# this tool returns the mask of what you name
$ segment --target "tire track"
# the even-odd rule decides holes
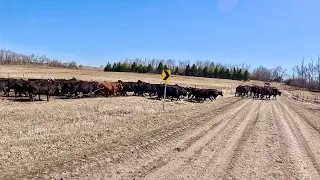
[[[313,178],[318,179],[319,177],[319,173],[320,171],[318,162],[307,141],[304,136],[299,129],[299,126],[295,121],[296,118],[300,118],[297,116],[293,116],[291,112],[287,109],[288,107],[278,101],[275,105],[276,111],[280,112],[282,113],[278,113],[279,115],[280,121],[282,121],[282,126],[287,133],[288,139],[293,139],[294,144],[290,145],[293,152],[295,152],[290,155],[292,156],[296,156],[292,158],[296,160],[296,166],[298,167],[302,174],[306,176],[310,174]],[[310,164],[305,160],[309,160]],[[288,143],[291,140],[287,140]],[[307,157],[307,159],[304,158]]]
[[[236,138],[237,140],[237,135],[245,130],[248,124],[250,127],[251,125],[248,121],[247,115],[252,116],[250,115],[254,113],[254,109],[259,106],[255,106],[250,111],[250,106],[244,106],[246,107],[241,107],[240,111],[246,112],[248,110],[250,114],[234,112],[236,114],[230,114],[227,118],[223,123],[219,125],[209,133],[193,144],[189,149],[173,158],[168,164],[154,172],[147,175],[144,179],[165,179],[169,177],[172,178],[176,176],[183,177],[182,175],[185,174],[188,176],[183,179],[189,178],[194,175],[198,174],[203,174],[204,170],[201,166],[206,166],[211,163],[215,160],[217,154],[221,154],[232,151],[234,148],[230,149],[231,145],[233,148],[236,143],[231,139]],[[226,147],[228,144],[227,150],[223,149],[218,149],[221,151],[216,153],[212,152],[208,153],[207,151],[210,143],[211,145],[216,139],[219,143],[223,143]],[[198,164],[198,162],[193,162],[192,159],[198,160],[203,164]],[[246,99],[248,103],[257,101],[250,100]],[[234,132],[229,134],[228,130]],[[225,140],[223,135],[227,136]],[[203,147],[207,148],[204,151]],[[253,102],[252,105],[256,105]]]
[[[216,153],[219,155],[216,157],[211,159],[204,167],[204,171],[200,171],[198,176],[202,176],[206,178],[210,177],[217,179],[225,179],[228,175],[228,171],[230,167],[234,162],[233,159],[236,157],[233,155],[237,154],[237,151],[241,151],[240,146],[241,148],[241,143],[245,142],[252,132],[253,128],[256,124],[258,120],[258,116],[261,106],[262,101],[259,101],[250,99],[251,104],[247,108],[242,112],[244,116],[243,121],[234,127],[230,126],[231,132],[226,132],[220,135],[223,137],[220,141],[218,140],[218,144],[225,144],[225,146],[218,147]],[[211,175],[214,174],[214,176]]]
[[[236,144],[235,146],[235,150],[233,151],[232,158],[228,164],[226,170],[225,169],[225,174],[223,179],[224,179],[231,176],[232,178],[232,174],[231,171],[233,168],[235,163],[243,152],[244,147],[246,140],[247,142],[254,129],[258,121],[259,115],[260,115],[260,111],[259,110],[253,122],[250,122],[250,124],[248,124],[244,130],[244,132],[241,136],[239,140]]]
[[[179,137],[174,146],[172,147],[177,147],[178,147],[178,151],[176,148],[173,149],[176,151],[172,151],[172,148],[165,154],[161,157],[159,158],[163,158],[167,160],[164,164],[162,160],[161,166],[158,163],[158,161],[154,161],[151,166],[153,167],[151,171],[150,168],[148,171],[138,170],[140,173],[136,176],[134,173],[130,176],[128,177],[132,178],[143,177],[155,171],[163,166],[167,166],[167,163],[171,163],[172,159],[173,159],[178,156],[179,156],[179,153],[184,153],[189,150],[188,148],[194,145],[195,141],[196,142],[204,136],[206,136],[211,131],[221,124],[222,123],[226,123],[223,121],[224,117],[229,115],[226,111],[223,115],[215,116],[217,119],[222,119],[219,121],[214,121],[210,120],[213,115],[211,112],[208,117],[204,118],[209,121],[208,124],[203,125],[199,127],[201,129],[199,130],[194,130],[190,129],[189,131],[185,133],[186,135]],[[234,113],[238,113],[247,104],[249,103],[247,102],[244,103],[238,106],[236,105],[238,104],[234,104],[237,108]],[[216,117],[221,117],[223,118],[218,118]],[[187,133],[190,132],[192,133]]]
[[[319,178],[320,176],[320,168],[319,161],[317,161],[315,154],[311,148],[310,144],[309,144],[304,135],[301,131],[299,127],[300,127],[296,121],[297,120],[301,121],[301,120],[297,114],[293,114],[293,113],[289,108],[288,106],[280,102],[281,106],[282,105],[284,112],[290,117],[287,119],[290,119],[294,126],[290,126],[292,131],[295,131],[296,133],[296,137],[299,139],[302,146],[306,151],[308,153],[308,157],[309,157],[313,165],[317,171]]]
[[[196,115],[181,123],[177,123],[146,134],[142,138],[138,137],[127,142],[116,142],[108,147],[100,147],[91,151],[92,153],[87,158],[81,159],[76,159],[64,160],[64,163],[58,163],[56,167],[52,161],[53,166],[47,166],[34,170],[27,172],[23,175],[19,176],[15,176],[15,178],[30,177],[30,178],[39,177],[39,179],[47,174],[51,177],[66,177],[64,173],[58,173],[62,171],[71,172],[75,177],[79,176],[80,172],[95,172],[95,169],[103,169],[108,166],[111,170],[112,178],[119,179],[123,176],[121,170],[123,163],[126,163],[131,166],[135,166],[136,163],[142,164],[143,163],[142,159],[149,159],[155,156],[150,152],[163,151],[164,148],[171,148],[175,142],[167,143],[168,139],[174,139],[178,137],[188,129],[189,131],[209,121],[208,117],[227,111],[226,107],[241,105],[241,100],[234,98],[225,98],[230,99],[224,105],[216,109],[212,109],[213,112],[206,112]],[[143,169],[150,166],[147,162]],[[128,172],[133,171],[127,169]],[[90,163],[90,166],[85,165]],[[74,167],[79,167],[75,169]]]
[[[249,133],[243,135],[248,137],[246,137],[244,143],[239,143],[240,147],[235,152],[225,173],[224,179],[290,179],[291,177],[286,175],[282,170],[282,166],[286,167],[283,163],[283,159],[280,159],[282,149],[280,145],[281,137],[279,137],[279,132],[278,127],[271,108],[273,102],[269,101],[263,101],[257,113],[257,120],[252,128],[249,129]]]
[[[311,113],[313,112],[308,111],[303,107],[299,106],[301,107],[294,107],[297,106],[296,103],[292,103],[290,107],[299,114],[300,117],[306,122],[314,129],[318,132],[319,136],[320,134],[320,127],[315,124],[316,123],[310,122],[312,121],[308,119],[310,119],[315,118],[309,115],[314,113]],[[286,105],[288,106],[288,100],[286,99],[284,100]]]
[[[289,179],[294,177],[297,179],[301,179],[300,174],[298,173],[299,171],[295,165],[294,167],[294,160],[289,154],[288,145],[283,141],[286,139],[285,134],[283,134],[282,126],[279,121],[276,115],[280,114],[275,110],[275,105],[273,104],[271,108],[272,112],[272,117],[275,121],[277,126],[277,130],[279,133],[279,138],[280,142],[279,143],[280,147],[280,151],[281,157],[280,155],[280,160],[284,162],[285,165],[281,166],[281,171],[284,172],[286,179]],[[297,178],[298,177],[300,178]]]

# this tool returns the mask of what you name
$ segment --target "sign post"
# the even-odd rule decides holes
[[[162,73],[162,80],[166,81],[165,82],[164,90],[163,105],[163,112],[165,108],[166,91],[167,83],[167,81],[170,81],[171,71],[172,70],[163,70]]]

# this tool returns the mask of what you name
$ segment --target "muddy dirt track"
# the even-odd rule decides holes
[[[188,117],[179,116],[179,112],[169,112],[162,117],[166,118],[175,115],[175,118],[184,118],[180,121],[151,131],[144,129],[139,129],[143,132],[138,136],[129,138],[123,137],[122,141],[114,142],[107,145],[95,147],[87,151],[86,156],[81,158],[59,158],[44,162],[39,161],[30,166],[34,167],[28,170],[9,169],[0,175],[1,179],[31,178],[42,179],[51,178],[62,179],[145,179],[149,180],[162,179],[320,179],[320,109],[319,105],[310,104],[298,102],[282,95],[276,100],[264,101],[244,98],[228,97],[206,104],[203,109],[190,108]]]

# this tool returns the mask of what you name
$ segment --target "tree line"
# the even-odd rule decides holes
[[[263,66],[259,66],[253,70],[251,74],[251,78],[252,80],[256,80],[268,82],[283,82],[284,79],[287,74],[286,73],[286,69],[284,69],[280,66],[278,66],[275,68],[267,68]]]
[[[305,59],[302,60],[300,65],[295,65],[292,69],[292,73],[289,78],[284,81],[288,85],[297,86],[295,87],[305,88],[311,91],[315,91],[319,92],[320,90],[320,56],[319,54],[317,58],[313,58],[308,62],[305,61]]]
[[[78,68],[82,69],[82,65],[77,65],[76,61],[66,62],[62,62],[56,59],[49,58],[45,55],[26,54],[13,52],[13,51],[5,49],[0,49],[0,64],[3,65],[38,65],[54,67],[71,68],[75,69]]]
[[[161,73],[163,69],[168,69],[172,70],[172,73],[176,75],[191,76],[198,77],[219,78],[223,79],[244,80],[246,81],[250,79],[250,74],[248,70],[248,66],[243,65],[238,67],[234,66],[227,67],[220,64],[216,64],[212,62],[203,63],[199,61],[193,64],[179,62],[179,65],[175,65],[175,61],[170,59],[166,61],[164,60],[159,60],[155,59],[151,60],[146,60],[137,59],[133,60],[127,60],[123,62],[118,62],[112,64],[108,62],[103,71],[120,72],[126,72],[149,73]]]
[[[317,58],[313,58],[308,62],[305,61],[305,59],[302,60],[300,65],[295,65],[292,69],[292,74],[287,74],[286,69],[284,69],[280,66],[279,66],[275,68],[268,68],[261,66],[258,67],[254,69],[251,73],[251,79],[256,80],[264,81],[283,82],[287,85],[289,85],[309,90],[310,91],[320,92],[320,56],[319,54]]]

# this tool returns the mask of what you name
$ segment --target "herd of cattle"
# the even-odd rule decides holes
[[[133,92],[133,96],[142,96],[149,95],[150,97],[154,96],[158,99],[162,99],[164,95],[164,84],[153,84],[144,82],[139,80],[136,82],[124,82],[120,80],[116,82],[103,82],[89,81],[77,80],[76,78],[68,79],[26,79],[0,78],[0,91],[4,91],[4,96],[9,96],[10,91],[13,90],[15,97],[23,97],[21,96],[30,97],[30,101],[34,101],[34,97],[38,95],[40,101],[40,95],[47,95],[47,100],[48,102],[51,96],[63,96],[69,98],[81,97],[114,96],[128,96],[127,92]],[[189,100],[195,99],[197,101],[202,102],[208,99],[213,100],[219,95],[223,96],[222,92],[215,89],[204,89],[183,87],[176,84],[177,85],[167,85],[166,90],[166,98],[170,98],[172,102],[175,98],[176,101],[187,96]]]
[[[280,97],[282,92],[277,89],[276,87],[266,86],[258,86],[254,85],[254,86],[245,85],[241,85],[237,87],[236,86],[236,91],[235,96],[253,96],[253,98],[258,98],[260,97],[262,99],[266,98],[270,100],[270,98],[272,95],[275,100],[277,95],[279,95]]]
[[[37,94],[40,101],[40,95],[47,95],[47,100],[48,102],[51,96],[61,96],[69,98],[82,97],[92,97],[103,96],[107,97],[112,96],[128,96],[127,92],[132,92],[134,96],[143,96],[147,95],[151,97],[155,97],[161,100],[164,96],[164,92],[165,84],[153,84],[144,82],[139,80],[136,82],[124,82],[120,80],[116,82],[105,82],[89,81],[77,80],[76,78],[68,79],[26,79],[0,78],[0,91],[4,91],[4,96],[9,96],[10,91],[13,90],[15,97],[23,97],[21,96],[29,97],[32,102]],[[207,99],[214,100],[219,96],[223,96],[223,92],[215,89],[204,89],[180,86],[176,84],[177,85],[166,85],[166,98],[173,100],[179,100],[182,98],[186,97],[190,100],[195,100],[199,102],[203,102]],[[261,97],[261,99],[268,98],[269,100],[271,96],[275,97],[282,94],[279,90],[273,87],[250,86],[246,85],[244,86],[237,86],[235,96],[253,96],[253,98]]]

